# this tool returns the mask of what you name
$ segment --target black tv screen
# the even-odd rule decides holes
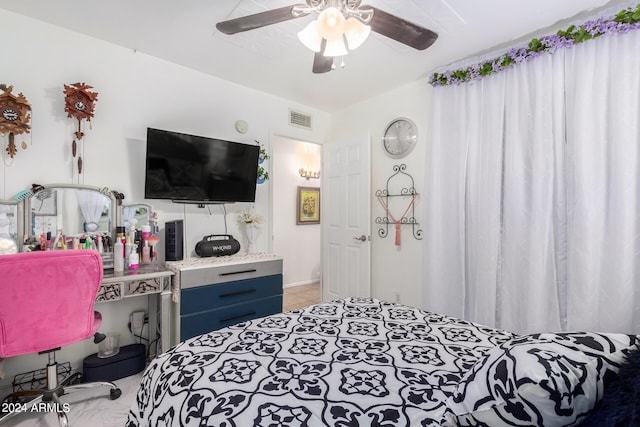
[[[255,202],[255,197],[259,146],[179,133],[156,129],[147,128],[147,137],[145,181],[145,199],[168,199],[178,201],[207,202]]]

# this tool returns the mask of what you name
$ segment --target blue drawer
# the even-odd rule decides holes
[[[220,308],[211,309],[180,316],[180,341],[215,330],[242,322],[282,312],[282,294],[237,304]]]
[[[259,299],[282,294],[282,274],[274,275],[196,287],[181,290],[180,313],[182,315],[204,311],[239,303],[248,302]]]

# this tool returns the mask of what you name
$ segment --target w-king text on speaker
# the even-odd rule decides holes
[[[203,257],[219,256],[232,255],[240,251],[240,243],[230,235],[210,235],[203,237],[203,239],[196,244],[195,251],[198,256]]]

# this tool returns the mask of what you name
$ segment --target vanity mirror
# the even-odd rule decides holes
[[[155,220],[152,216],[153,208],[150,204],[134,202],[129,204],[122,204],[121,211],[122,219],[122,223],[127,231],[133,224],[135,229],[139,229],[144,225],[150,225],[153,232]]]
[[[116,223],[116,200],[114,196],[108,189],[82,185],[53,184],[44,186],[34,185],[33,189],[34,195],[25,200],[25,221],[29,226],[28,233],[33,236],[38,236],[50,232],[54,237],[59,229],[66,235],[71,236],[91,235],[99,233],[112,236],[114,227]]]
[[[13,253],[21,250],[22,244],[23,217],[22,206],[22,202],[14,200],[0,200],[0,254],[9,253]]]

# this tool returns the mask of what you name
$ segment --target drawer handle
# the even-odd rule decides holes
[[[254,269],[248,269],[250,270],[246,270],[231,272],[219,273],[219,276],[226,276],[240,274],[256,272],[258,270]]]
[[[241,319],[239,318],[244,318],[248,316],[252,316],[256,314],[256,311],[253,311],[239,315],[229,317],[221,319],[220,321],[221,323],[228,322],[234,320]]]
[[[221,299],[224,298],[236,296],[246,294],[257,292],[255,288],[252,289],[249,289],[240,291],[222,294],[220,296]]]

